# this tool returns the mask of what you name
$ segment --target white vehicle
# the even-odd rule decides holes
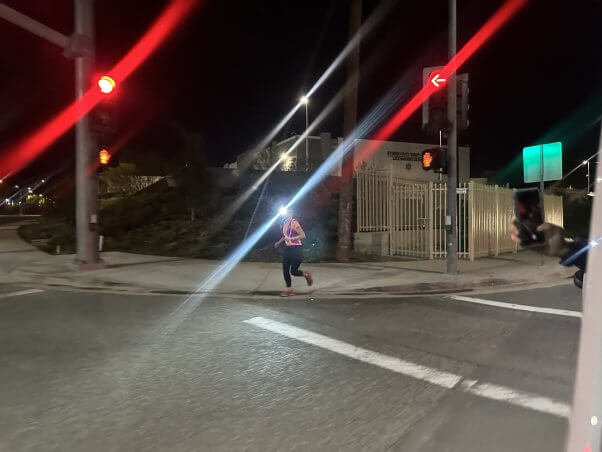
[[[579,351],[572,412],[570,420],[567,451],[572,452],[596,452],[601,451],[602,421],[602,245],[602,214],[602,164],[597,162],[597,177],[592,190],[594,194],[592,215],[589,240],[587,270],[583,283],[583,312],[579,345]],[[602,127],[599,149],[602,150]]]

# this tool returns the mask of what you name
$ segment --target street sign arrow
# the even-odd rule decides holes
[[[446,79],[441,77],[439,73],[436,73],[431,79],[431,84],[432,82],[435,87],[440,87],[440,83],[445,83],[446,81]]]

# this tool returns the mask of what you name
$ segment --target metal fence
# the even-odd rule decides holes
[[[389,191],[392,180],[391,175],[389,170],[378,170],[367,167],[363,170],[358,172],[356,176],[356,208],[357,230],[364,232],[389,231]]]
[[[447,252],[445,222],[447,187],[445,183],[424,183],[407,181],[392,175],[392,171],[366,167],[357,172],[357,232],[389,232],[389,254],[423,258],[444,258]],[[481,257],[516,251],[516,245],[510,240],[510,227],[513,216],[513,190],[505,187],[482,185],[472,182],[465,184],[460,184],[457,189],[457,212],[456,225],[458,233],[457,249],[459,257],[472,260]],[[546,221],[563,226],[562,197],[545,194],[544,203]]]

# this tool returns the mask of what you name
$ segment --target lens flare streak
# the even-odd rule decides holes
[[[242,243],[201,283],[196,291],[176,310],[174,322],[169,326],[172,330],[178,327],[198,306],[207,294],[215,289],[270,228],[279,217],[279,213],[267,221],[252,234],[247,240]],[[285,206],[289,207],[319,183],[345,156],[353,147],[356,139],[364,136],[389,113],[391,106],[389,95],[388,98],[379,103],[344,142],[334,151]],[[481,28],[441,71],[441,76],[447,78],[472,56],[476,50],[525,5],[528,0],[508,0]],[[393,134],[436,88],[431,83],[423,88],[386,123],[374,136],[373,140],[385,140]],[[363,158],[368,157],[378,149],[378,144],[362,148]]]

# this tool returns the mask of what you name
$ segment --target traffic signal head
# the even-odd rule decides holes
[[[108,166],[111,159],[111,155],[107,149],[105,148],[104,148],[100,150],[98,157],[98,161],[100,165],[104,166]]]
[[[422,168],[427,171],[429,170],[433,170],[436,172],[446,173],[447,167],[447,153],[445,149],[439,148],[434,148],[422,151]]]
[[[111,167],[117,167],[119,164],[119,155],[112,156],[106,147],[102,147],[98,154],[98,159],[97,172],[100,173],[106,168]]]
[[[105,75],[100,77],[97,83],[101,92],[105,94],[110,94],[114,89],[116,85],[116,84],[115,80],[111,77],[107,75]]]
[[[447,82],[447,79],[442,77],[441,75],[441,71],[437,70],[436,70],[434,71],[433,71],[429,74],[428,79],[429,83],[432,84],[435,88],[439,89],[443,87]]]
[[[433,155],[432,152],[427,150],[428,151],[423,151],[422,156],[422,166],[424,170],[428,170],[432,168],[433,159]]]
[[[441,66],[427,67],[423,69],[423,87],[435,88],[431,95],[423,102],[422,109],[422,124],[423,128],[431,132],[435,133],[439,131],[446,130],[451,126],[448,116],[448,79],[441,76]],[[469,74],[456,74],[456,87],[457,125],[459,131],[468,128],[469,123],[468,116],[469,105],[468,100],[469,86],[468,88]]]

